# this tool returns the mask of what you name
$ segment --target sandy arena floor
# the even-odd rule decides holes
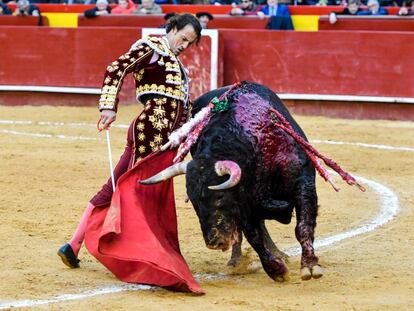
[[[109,176],[105,136],[96,132],[94,124],[98,116],[95,108],[41,107],[2,107],[0,109],[0,187],[1,191],[0,212],[0,264],[0,310],[13,305],[39,309],[58,310],[171,310],[189,311],[200,310],[414,310],[414,190],[414,122],[358,121],[312,117],[296,117],[308,137],[321,152],[334,159],[345,169],[362,179],[368,191],[364,193],[337,180],[343,190],[336,194],[331,187],[318,178],[318,190],[320,209],[316,239],[327,244],[318,248],[317,253],[326,270],[323,278],[317,280],[301,281],[299,273],[299,256],[292,256],[288,265],[292,277],[288,283],[275,283],[260,269],[254,269],[246,264],[259,258],[245,243],[245,266],[235,270],[227,269],[226,264],[230,254],[209,250],[205,247],[197,219],[190,204],[185,202],[184,177],[176,178],[177,210],[182,253],[207,294],[201,297],[158,289],[140,290],[136,287],[129,290],[83,249],[81,253],[81,269],[71,270],[62,264],[56,254],[57,248],[70,237],[88,200]],[[294,223],[286,226],[270,221],[268,226],[274,240],[279,247],[294,253],[298,244],[294,237]],[[126,128],[114,127],[111,131],[114,159],[118,159],[125,142]],[[137,106],[125,106],[121,107],[116,125],[128,125],[138,110]],[[345,144],[328,144],[326,140],[349,143]]]

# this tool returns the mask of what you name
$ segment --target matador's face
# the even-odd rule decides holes
[[[178,56],[179,55],[186,49],[192,45],[197,40],[197,36],[193,27],[191,24],[189,24],[185,26],[185,27],[178,31],[175,27],[169,32],[167,34],[167,39],[171,50],[174,54]]]

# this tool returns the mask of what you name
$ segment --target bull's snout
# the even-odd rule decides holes
[[[208,235],[207,239],[206,244],[209,249],[218,249],[224,251],[228,250],[230,247],[229,241],[222,235],[218,229],[214,228],[213,228]]]

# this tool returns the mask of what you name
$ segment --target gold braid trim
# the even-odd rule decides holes
[[[119,77],[119,81],[116,87],[107,85],[103,86],[101,93],[101,98],[99,102],[99,109],[100,111],[105,109],[114,110],[116,98],[119,92],[120,87],[122,84],[122,82],[128,69],[135,65],[144,58],[146,57],[154,51],[149,50],[149,51],[144,54],[129,65],[126,67],[124,69],[121,76]]]
[[[130,51],[137,48],[140,45],[145,44],[149,46],[152,49],[159,54],[163,56],[169,56],[174,60],[175,60],[175,56],[170,50],[164,41],[165,40],[156,37],[152,37],[148,36],[147,37],[140,39],[133,44],[130,49]]]

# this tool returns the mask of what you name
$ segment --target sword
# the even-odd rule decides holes
[[[109,129],[106,129],[106,137],[108,153],[109,162],[111,177],[112,185],[114,193],[115,191],[115,181],[114,177],[113,166],[111,150],[110,137],[109,133]]]

